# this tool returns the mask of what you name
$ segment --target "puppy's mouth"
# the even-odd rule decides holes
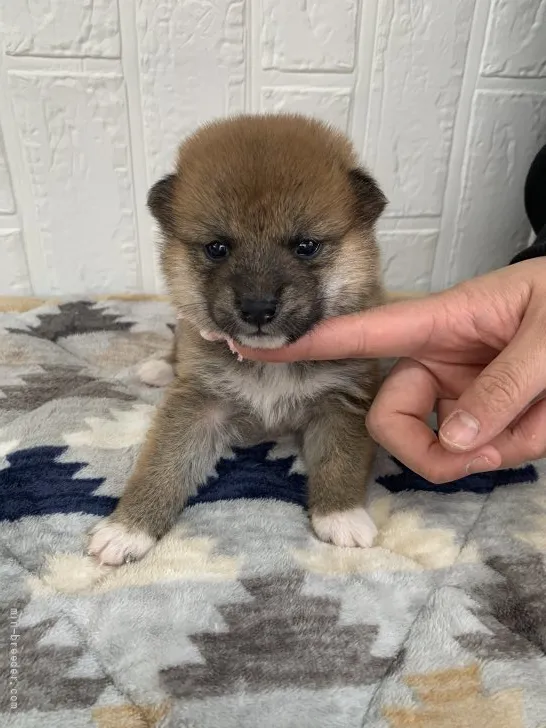
[[[259,327],[256,331],[250,332],[238,332],[234,333],[229,337],[234,341],[249,348],[276,349],[286,346],[295,342],[314,328],[314,326],[322,320],[321,316],[317,315],[310,321],[303,321],[298,324],[292,321],[288,331],[265,331]]]
[[[201,328],[199,332],[202,338],[208,341],[226,341],[231,349],[234,342],[249,348],[254,348],[273,349],[280,348],[289,343],[289,337],[269,334],[259,331],[253,334],[248,334],[229,336],[228,334]]]
[[[318,323],[322,320],[322,311],[320,306],[316,306],[311,314],[297,309],[285,311],[273,321],[262,324],[253,324],[239,320],[229,312],[210,312],[210,317],[213,328],[209,336],[203,336],[212,340],[224,340],[235,343],[244,347],[260,349],[278,349],[293,343],[306,334]]]

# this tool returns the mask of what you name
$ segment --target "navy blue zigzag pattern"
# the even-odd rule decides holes
[[[235,459],[221,459],[216,468],[218,477],[209,479],[190,500],[188,505],[211,502],[246,498],[251,499],[274,499],[306,507],[307,499],[306,477],[297,473],[289,473],[294,461],[294,456],[275,459],[266,459],[274,443],[269,442],[245,449],[234,447]]]
[[[536,469],[532,464],[520,468],[508,469],[470,475],[456,480],[439,485],[432,483],[409,469],[402,463],[395,458],[391,458],[400,469],[400,473],[386,475],[378,477],[377,481],[391,492],[396,493],[404,491],[429,491],[438,493],[449,494],[465,491],[480,494],[486,494],[501,486],[536,482],[539,478]]]
[[[0,520],[13,521],[26,516],[36,516],[57,513],[83,513],[105,516],[113,510],[117,502],[116,498],[94,494],[105,479],[75,477],[87,463],[79,462],[59,462],[60,457],[67,451],[67,447],[42,446],[20,450],[7,456],[9,467],[0,470]],[[220,460],[216,468],[218,477],[211,477],[190,500],[187,506],[235,499],[274,499],[306,507],[307,499],[306,478],[298,473],[290,473],[295,457],[268,459],[273,443],[265,443],[249,449],[235,449],[235,458]],[[460,491],[488,493],[499,486],[537,481],[537,470],[531,465],[515,469],[469,476],[440,486],[430,483],[395,460],[400,469],[399,473],[380,476],[378,482],[393,493],[409,490],[421,490],[439,493],[454,493]]]
[[[73,463],[61,462],[57,460],[69,449],[66,447],[41,446],[17,451],[6,456],[10,466],[0,471],[0,520],[14,521],[25,516],[36,516],[57,513],[66,513],[81,512],[97,515],[108,515],[113,509],[118,499],[106,496],[95,495],[96,489],[104,482],[103,478],[88,479],[75,477],[78,472],[88,464],[79,462]]]

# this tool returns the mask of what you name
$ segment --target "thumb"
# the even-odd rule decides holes
[[[546,388],[546,346],[543,341],[542,333],[545,328],[541,325],[537,328],[523,323],[510,343],[481,373],[461,396],[458,400],[452,413],[442,424],[439,434],[441,443],[446,449],[456,452],[474,449],[488,443],[499,434],[509,427]]]
[[[438,311],[438,300],[443,294],[435,294],[426,298],[394,303],[361,313],[328,319],[293,344],[277,349],[256,349],[244,347],[235,344],[235,348],[244,358],[274,362],[321,360],[410,356],[429,340]]]

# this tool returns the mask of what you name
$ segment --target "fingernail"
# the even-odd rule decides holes
[[[455,447],[466,448],[471,446],[476,439],[480,429],[479,422],[471,415],[463,411],[455,411],[443,424],[440,431],[441,438],[447,443]]]
[[[479,456],[472,460],[466,467],[466,474],[468,475],[485,472],[491,471],[495,469],[495,468],[486,456]]]

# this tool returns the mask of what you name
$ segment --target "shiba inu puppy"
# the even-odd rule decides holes
[[[157,384],[170,383],[125,490],[113,515],[98,524],[92,533],[88,551],[104,563],[117,564],[142,557],[175,523],[188,497],[196,491],[229,445],[246,446],[290,432],[297,438],[308,473],[310,522],[318,538],[340,546],[370,546],[377,531],[362,504],[375,447],[365,428],[365,417],[378,385],[378,366],[374,361],[358,360],[278,364],[239,361],[225,343],[272,349],[297,340],[320,321],[381,304],[384,298],[374,227],[387,201],[373,178],[359,164],[349,140],[318,121],[291,115],[269,116],[243,116],[206,125],[181,145],[175,172],[158,181],[149,192],[148,204],[162,231],[161,258],[163,272],[178,319],[172,356],[151,373]]]

